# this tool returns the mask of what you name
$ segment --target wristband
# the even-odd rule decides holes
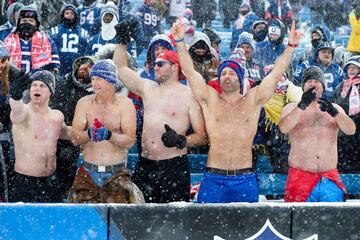
[[[298,44],[294,44],[288,43],[288,45],[287,46],[295,48],[298,47]]]
[[[184,38],[178,40],[176,39],[173,40],[177,43],[179,43],[184,41]]]

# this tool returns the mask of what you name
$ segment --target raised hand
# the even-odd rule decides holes
[[[182,135],[177,134],[175,130],[172,129],[169,125],[165,124],[164,126],[166,131],[162,136],[161,139],[166,147],[171,148],[171,147],[175,147],[179,149],[184,149],[186,146],[186,137]]]
[[[301,110],[305,110],[311,103],[312,102],[314,101],[316,97],[316,93],[312,91],[316,88],[314,86],[303,93],[302,96],[301,100],[298,104],[298,106]]]
[[[178,19],[173,25],[171,29],[171,34],[174,38],[175,40],[179,40],[184,38],[185,29],[183,21],[183,17],[181,16],[179,16]]]
[[[26,90],[30,88],[31,82],[32,81],[27,74],[23,76],[25,77],[17,78],[12,82],[9,93],[10,93],[11,98],[17,101],[19,101],[21,98],[22,100],[23,92]]]
[[[323,98],[320,98],[318,101],[318,102],[320,105],[320,110],[324,112],[328,112],[332,117],[336,117],[337,116],[339,112],[338,111],[331,102]]]
[[[297,46],[299,43],[303,35],[299,29],[296,29],[296,23],[294,19],[292,22],[291,29],[288,35],[288,44],[292,46]]]
[[[116,34],[116,39],[117,43],[123,44],[126,45],[129,41],[130,43],[131,38],[136,30],[138,24],[138,20],[135,17],[131,16],[130,17],[120,22],[115,26]]]

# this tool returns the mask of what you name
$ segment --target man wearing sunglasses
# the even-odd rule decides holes
[[[46,35],[44,31],[41,30],[40,22],[38,12],[32,6],[23,6],[20,10],[15,31],[8,35],[5,39],[4,43],[10,54],[10,59],[18,68],[27,73],[42,70],[46,70],[50,71],[54,74],[59,74],[60,62],[56,45],[51,38]]]
[[[123,22],[116,26],[118,42],[121,43],[116,46],[114,60],[118,69],[118,76],[129,90],[142,97],[144,106],[144,122],[142,136],[142,152],[137,163],[135,171],[133,176],[133,180],[139,187],[143,191],[146,202],[165,203],[177,201],[189,201],[190,193],[190,176],[189,165],[187,157],[187,146],[193,146],[206,144],[207,140],[204,123],[200,107],[193,97],[189,88],[178,81],[184,79],[179,62],[178,56],[176,52],[168,50],[164,51],[158,55],[154,63],[155,79],[159,84],[152,81],[146,81],[142,79],[133,71],[127,67],[125,52],[131,29],[126,26],[126,22]],[[191,125],[194,132],[186,137],[186,133]]]
[[[173,25],[172,34],[177,42],[177,49],[179,53],[181,66],[188,79],[190,86],[195,98],[200,104],[204,114],[207,132],[209,137],[210,147],[208,156],[207,165],[198,195],[198,202],[205,203],[248,202],[258,202],[258,185],[252,169],[252,147],[258,124],[261,108],[272,96],[275,91],[277,84],[290,62],[296,46],[300,41],[302,34],[295,27],[294,21],[289,36],[289,45],[276,62],[271,73],[263,79],[259,85],[246,91],[245,70],[238,62],[231,59],[225,60],[219,65],[218,72],[219,83],[224,94],[219,95],[217,91],[207,85],[201,75],[194,70],[192,61],[183,42],[184,34],[184,28],[181,17],[178,22]]]

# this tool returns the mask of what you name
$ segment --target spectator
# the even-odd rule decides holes
[[[125,168],[126,154],[127,150],[133,145],[135,138],[135,111],[130,99],[124,96],[116,95],[114,86],[118,83],[116,66],[110,59],[105,60],[101,60],[94,65],[90,72],[91,83],[95,93],[94,95],[85,96],[78,101],[73,120],[73,129],[72,140],[75,145],[81,145],[83,152],[84,159],[77,173],[73,184],[69,192],[69,201],[75,203],[132,203],[141,202],[142,194],[135,185],[131,182],[129,170]]]
[[[340,66],[333,62],[334,52],[334,48],[332,48],[329,42],[323,42],[317,47],[313,59],[304,62],[299,65],[295,72],[294,77],[294,82],[298,85],[300,85],[300,82],[303,77],[303,73],[305,69],[309,68],[311,66],[318,66],[323,71],[324,75],[324,81],[325,83],[323,93],[323,97],[327,99],[327,100],[331,100],[336,87],[340,84],[343,79],[343,70]]]
[[[239,12],[238,13],[241,4],[242,2],[242,0],[219,0],[219,9],[220,15],[223,20],[223,24],[224,28],[230,28],[232,22],[236,20]],[[212,9],[216,9],[216,6],[215,8]]]
[[[133,177],[134,182],[137,183],[144,194],[146,202],[165,203],[176,201],[189,201],[190,195],[190,174],[189,163],[187,159],[187,146],[202,145],[207,142],[205,127],[200,109],[198,104],[193,97],[189,88],[179,83],[179,79],[182,79],[181,70],[177,54],[176,52],[168,50],[163,52],[158,55],[155,61],[155,79],[160,83],[158,85],[151,81],[144,81],[134,72],[128,68],[125,59],[125,45],[129,39],[129,29],[127,23],[120,23],[117,27],[117,35],[119,44],[117,45],[114,56],[119,73],[118,75],[129,90],[142,97],[144,104],[144,128],[142,138],[142,144],[143,150],[137,163]],[[185,135],[191,124],[195,133],[185,136]]]
[[[186,10],[189,14],[193,15],[192,11],[188,7],[192,6],[191,5],[191,0],[167,0],[164,2],[166,2],[168,10],[168,14],[166,18],[167,23],[171,26],[176,20],[178,16],[183,15],[183,14]]]
[[[211,27],[211,21],[215,19],[216,13],[216,9],[217,9],[215,0],[192,0],[192,7],[194,15],[194,19],[196,22],[198,27],[203,28],[205,24],[205,27]]]
[[[19,11],[24,5],[20,2],[15,2],[10,5],[9,6],[6,12],[7,18],[8,21],[4,24],[0,26],[0,40],[2,41],[6,40],[5,39],[11,32],[13,30],[16,28],[16,22],[18,15]]]
[[[144,0],[144,3],[136,10],[135,15],[139,20],[140,24],[141,23],[144,34],[144,47],[147,48],[152,38],[153,37],[158,34],[161,34],[163,31],[160,21],[160,17],[159,13],[156,9],[155,6],[159,0]]]
[[[262,20],[258,20],[253,23],[251,34],[252,32],[254,40],[258,43],[261,42],[265,40],[268,34],[268,24],[266,21]]]
[[[73,120],[76,105],[79,99],[87,95],[93,94],[93,90],[91,86],[91,80],[89,76],[90,71],[94,63],[92,59],[88,57],[80,57],[73,62],[72,72],[67,73],[64,79],[59,77],[56,82],[56,90],[54,95],[50,102],[50,106],[52,109],[56,109],[60,111],[64,114],[64,121],[66,125],[71,125]],[[74,146],[71,141],[60,139],[57,144],[57,151],[56,155],[57,159],[57,167],[55,173],[55,180],[57,183],[54,187],[54,191],[57,191],[62,200],[67,198],[67,193],[71,186],[74,180],[77,168],[76,164],[79,156],[80,150],[78,146]]]
[[[100,31],[97,21],[100,18],[101,6],[97,6],[96,1],[97,0],[84,0],[82,4],[77,8],[77,12],[78,12],[80,26],[88,32],[90,36],[94,36],[96,34]]]
[[[49,109],[49,98],[55,93],[55,76],[47,70],[35,72],[27,82],[21,79],[16,79],[13,83],[10,89],[11,120],[13,125],[12,130],[14,142],[16,159],[13,173],[9,182],[9,202],[59,202],[61,200],[56,191],[53,191],[53,177],[56,167],[56,144],[59,138],[64,139],[70,139],[71,127],[67,127],[64,122],[64,116],[60,111]],[[31,80],[30,95],[31,100],[28,104],[24,104],[21,100],[23,91]]]
[[[212,47],[209,39],[205,33],[199,32],[195,32],[192,40],[189,44],[189,53],[193,61],[195,70],[201,74],[206,82],[208,82],[217,76],[217,72],[216,71],[219,64],[219,60],[216,53],[212,53],[215,51]]]
[[[340,202],[345,201],[345,196],[346,190],[340,178],[337,168],[338,157],[337,156],[337,134],[339,129],[347,135],[353,135],[356,130],[355,123],[348,117],[340,106],[320,97],[325,89],[325,82],[322,70],[316,66],[312,66],[304,71],[302,78],[302,87],[304,92],[300,102],[287,104],[282,112],[279,127],[283,133],[288,133],[291,144],[289,159],[289,167],[288,176],[285,189],[285,202]]]
[[[264,19],[269,21],[271,19],[278,19],[282,21],[286,26],[290,26],[291,23],[293,19],[293,13],[290,5],[289,0],[265,0],[265,10]],[[288,27],[284,28],[287,29],[287,28]]]
[[[221,39],[219,35],[214,29],[210,28],[205,28],[201,31],[206,34],[210,40],[211,44],[211,46],[216,52],[219,59],[220,61],[220,49]]]
[[[359,45],[360,39],[360,1],[356,1],[355,5],[354,3],[354,8],[351,12],[349,16],[349,21],[351,25],[352,32],[349,40],[347,49],[355,55],[358,55],[360,52],[360,43]]]
[[[251,27],[252,29],[253,24],[258,18],[251,10],[250,4],[244,3],[240,5],[239,13],[240,11],[239,18],[235,21],[234,25],[230,44],[230,51],[233,51],[236,47],[236,45],[238,41],[239,35],[243,33],[244,32],[251,32]]]
[[[264,78],[264,74],[263,67],[259,64],[253,59],[253,53],[255,49],[255,42],[252,35],[250,33],[244,32],[239,37],[237,44],[237,48],[242,48],[244,51],[244,55],[246,59],[246,65],[245,69],[246,73],[246,76],[251,79],[251,81],[255,83],[260,82]]]
[[[345,76],[345,80],[340,83],[336,90],[334,94],[334,101],[341,106],[354,122],[355,122],[356,126],[360,126],[359,114],[360,114],[359,88],[360,86],[360,55],[350,57],[344,68]],[[360,154],[359,150],[360,138],[360,130],[358,127],[355,135],[351,136],[347,136],[340,132],[338,139],[338,157],[339,159],[338,164],[338,168],[341,173],[360,173]]]
[[[78,25],[78,18],[75,6],[71,5],[64,5],[60,13],[60,24],[57,26],[50,29],[50,36],[54,41],[58,49],[61,65],[60,72],[60,76],[65,76],[65,74],[72,72],[72,67],[74,60],[84,55],[85,51],[87,47],[87,43],[89,36],[87,31]]]
[[[20,10],[15,31],[8,35],[5,40],[4,43],[10,54],[10,61],[23,71],[27,73],[42,70],[48,70],[55,74],[59,74],[60,62],[57,47],[51,38],[46,35],[44,31],[40,30],[40,23],[37,11],[32,6],[24,6]]]
[[[261,107],[270,99],[275,90],[276,84],[281,78],[290,62],[295,49],[290,47],[298,44],[302,34],[296,30],[294,21],[289,37],[289,46],[279,58],[270,74],[257,87],[250,89],[245,95],[244,76],[244,68],[235,60],[223,60],[218,69],[219,82],[224,94],[220,95],[211,87],[206,85],[201,75],[195,71],[191,59],[183,42],[184,28],[181,21],[173,25],[172,34],[177,42],[177,49],[180,56],[181,65],[188,79],[194,97],[199,102],[205,117],[206,127],[210,142],[210,148],[206,168],[200,188],[197,201],[201,203],[249,202],[258,202],[258,185],[252,167],[252,143],[255,135]],[[223,126],[229,130],[224,132]]]

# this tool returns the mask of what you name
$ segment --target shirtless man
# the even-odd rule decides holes
[[[9,184],[10,189],[9,202],[15,202],[19,201],[26,202],[57,202],[62,200],[55,195],[51,185],[53,181],[52,176],[56,168],[56,151],[58,139],[70,139],[71,128],[65,125],[63,114],[57,110],[53,110],[48,106],[50,97],[54,94],[55,88],[55,78],[52,73],[45,71],[40,71],[33,74],[31,78],[30,97],[31,101],[26,105],[21,101],[22,95],[22,86],[27,83],[18,83],[19,79],[15,79],[14,87],[19,87],[10,91],[11,95],[10,105],[12,110],[10,116],[13,125],[12,130],[15,149],[15,165],[13,175]]]
[[[132,193],[127,191],[120,183],[125,181],[129,183],[130,179],[129,171],[125,169],[126,153],[129,148],[134,144],[135,136],[135,109],[130,99],[124,96],[115,94],[115,85],[119,82],[116,75],[117,71],[112,60],[99,60],[92,68],[90,72],[91,83],[96,94],[85,96],[79,100],[76,107],[72,125],[73,129],[72,142],[76,145],[81,145],[84,161],[78,171],[69,193],[69,201],[80,203],[128,203],[133,200],[129,197]]]
[[[172,34],[177,42],[177,49],[179,54],[181,66],[190,84],[191,89],[196,99],[201,105],[205,119],[206,127],[210,143],[206,172],[205,171],[198,195],[198,202],[210,203],[229,202],[258,202],[258,186],[255,175],[252,171],[252,144],[257,128],[261,108],[272,96],[280,79],[291,61],[293,53],[302,35],[295,27],[294,21],[289,37],[289,45],[278,59],[269,75],[257,86],[247,91],[245,96],[244,70],[239,63],[233,60],[225,60],[218,67],[218,77],[223,94],[219,95],[216,90],[211,87],[207,86],[201,75],[196,72],[183,40],[184,36],[184,29],[181,17],[178,22],[173,25]]]
[[[125,55],[127,39],[123,39],[128,34],[125,27],[122,23],[117,26],[119,44],[116,47],[114,59],[119,71],[119,77],[129,90],[142,97],[144,105],[144,121],[142,137],[142,152],[136,167],[133,177],[133,181],[138,185],[144,194],[146,202],[165,203],[176,201],[189,201],[190,191],[190,173],[186,146],[193,146],[206,144],[207,140],[203,117],[200,107],[192,95],[190,88],[178,82],[181,71],[179,60],[176,52],[168,50],[164,51],[158,55],[154,63],[155,79],[159,84],[152,81],[145,81],[138,76],[135,72],[127,67],[126,59]],[[186,133],[191,125],[194,133],[185,137]],[[125,34],[121,34],[124,29]]]
[[[291,103],[285,106],[282,112],[279,124],[280,130],[284,133],[288,133],[291,146],[289,157],[289,169],[285,192],[285,201],[290,202],[333,202],[344,201],[345,188],[340,179],[337,169],[338,156],[337,151],[337,136],[339,129],[347,135],[353,135],[356,130],[356,126],[339,105],[331,103],[321,97],[324,91],[325,85],[324,75],[321,69],[315,66],[312,66],[304,71],[302,79],[302,86],[304,91],[300,103]]]

